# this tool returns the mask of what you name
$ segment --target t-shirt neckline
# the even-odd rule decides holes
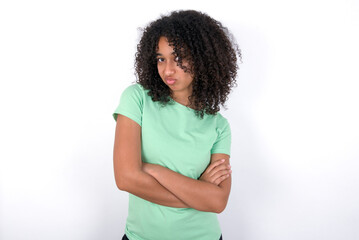
[[[177,105],[183,108],[185,108],[192,111],[195,111],[195,109],[193,109],[182,104],[176,101],[171,97],[170,96],[170,100],[176,104]]]

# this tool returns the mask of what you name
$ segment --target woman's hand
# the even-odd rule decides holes
[[[223,181],[229,177],[232,171],[230,165],[224,163],[225,161],[224,159],[220,159],[211,163],[207,168],[202,174],[199,179],[199,180],[211,183],[218,185]]]
[[[224,159],[219,159],[219,160],[212,162],[207,168],[201,175],[199,179],[199,180],[217,185],[217,186],[223,181],[229,177],[232,171],[230,165],[226,164]],[[142,170],[156,178],[155,173],[157,168],[161,166],[155,164],[151,164],[143,162],[142,165]]]

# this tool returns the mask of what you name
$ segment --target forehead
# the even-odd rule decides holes
[[[162,54],[174,54],[174,50],[172,46],[170,46],[170,45],[167,38],[165,37],[160,37],[159,42],[158,40],[158,45],[156,49],[156,52]]]

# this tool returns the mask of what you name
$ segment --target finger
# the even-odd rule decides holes
[[[224,164],[221,164],[215,167],[212,171],[216,172],[217,171],[228,169],[231,169],[231,166],[228,164],[222,163]]]
[[[228,169],[224,169],[226,170],[222,170],[215,173],[215,174],[210,178],[215,180],[225,175],[233,173],[232,172],[232,170]]]
[[[214,162],[210,164],[210,165],[207,169],[206,171],[209,173],[210,172],[216,167],[221,164],[224,163],[225,159],[221,159],[219,160]]]
[[[218,180],[215,180],[214,184],[218,185],[225,180],[231,175],[229,174],[222,176],[219,178],[216,179]]]
[[[227,170],[231,169],[231,166],[228,164],[219,164],[221,165],[217,166],[208,173],[211,177],[215,174],[220,171]]]
[[[221,164],[224,162],[220,163],[220,166],[218,166],[213,169],[206,170],[202,175],[201,173],[200,179],[211,183],[214,183],[215,180],[222,175],[227,174],[229,169],[230,171],[230,166],[227,164]],[[226,172],[222,172],[222,174],[218,173],[218,172],[222,170],[226,170],[228,171]],[[219,163],[215,164],[213,161],[213,163],[211,163],[216,165]],[[216,174],[218,174],[214,177],[212,176]]]

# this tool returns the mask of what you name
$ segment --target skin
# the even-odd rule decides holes
[[[201,175],[200,180],[204,181],[218,185],[230,175],[232,171],[231,168],[230,164],[225,164],[226,159],[222,159],[218,160],[214,160]]]
[[[159,40],[157,52],[157,66],[158,72],[161,78],[166,85],[170,88],[171,92],[171,97],[176,101],[183,105],[187,106],[189,102],[188,98],[192,92],[192,88],[193,76],[190,72],[186,72],[181,68],[177,65],[177,59],[174,52],[173,47],[170,46],[168,41],[166,37],[161,37]],[[168,79],[174,79],[177,81],[173,84],[169,84],[165,81]],[[188,66],[188,64],[184,58],[182,62],[183,66]]]
[[[159,183],[154,177],[143,171],[142,167],[143,163],[141,159],[141,126],[131,119],[119,114],[117,120],[115,135],[113,159],[114,163],[114,172],[116,184],[119,189],[130,193],[151,202],[162,205],[172,207],[183,208],[190,207],[161,185]]]
[[[211,160],[209,165],[199,179],[193,179],[185,176],[159,165],[144,163],[141,159],[141,126],[131,119],[119,114],[117,119],[114,148],[114,170],[116,183],[119,189],[128,192],[151,202],[165,206],[183,208],[192,208],[202,211],[221,213],[225,208],[229,197],[231,185],[231,171],[229,161],[230,155],[217,153],[211,155]],[[159,75],[166,84],[166,79],[176,79],[176,83],[172,85],[167,84],[171,90],[174,99],[180,103],[186,105],[188,98],[191,94],[192,88],[191,84],[193,80],[192,75],[183,71],[176,63],[176,59],[173,53],[173,49],[168,43],[166,38],[160,37],[157,54]]]
[[[160,165],[143,163],[144,170],[154,177],[155,177],[158,182],[189,206],[200,211],[220,213],[225,209],[229,196],[231,183],[229,168],[226,173],[222,178],[219,185],[208,182],[193,179],[182,175]],[[225,163],[229,161],[229,156],[225,154],[213,154],[212,159],[213,162],[219,161],[215,158],[222,156],[225,161],[221,164],[229,165]]]

